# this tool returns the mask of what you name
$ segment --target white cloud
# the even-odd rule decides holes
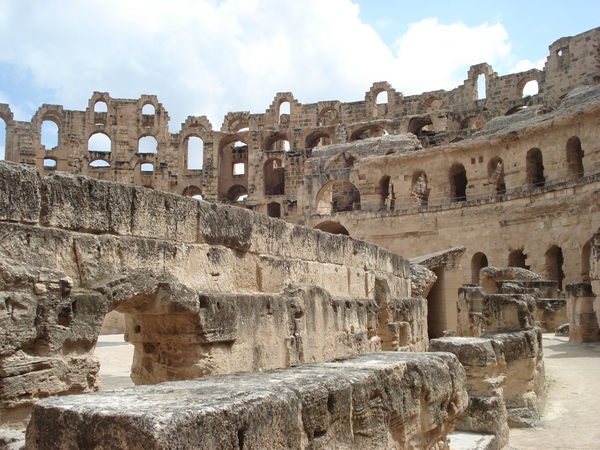
[[[500,23],[470,28],[462,24],[441,25],[436,19],[427,19],[411,25],[406,34],[399,39],[395,53],[384,44],[373,28],[360,20],[358,7],[349,0],[304,0],[300,2],[273,0],[139,0],[135,1],[109,0],[74,0],[23,2],[19,0],[5,0],[0,15],[0,36],[7,44],[0,53],[0,61],[32,74],[36,87],[53,91],[54,101],[70,109],[84,109],[93,91],[107,91],[114,97],[137,98],[142,94],[156,94],[170,114],[172,131],[176,131],[188,115],[207,115],[215,128],[219,128],[227,111],[249,110],[257,114],[268,108],[277,92],[291,91],[301,103],[338,99],[344,101],[360,101],[373,82],[387,80],[400,92],[414,94],[429,90],[454,88],[464,81],[469,65],[485,61],[492,64],[510,53],[507,33]]]
[[[540,70],[544,69],[545,64],[546,62],[546,58],[543,58],[534,63],[528,60],[522,60],[517,63],[509,72],[511,74],[528,71],[529,70],[535,68]]]

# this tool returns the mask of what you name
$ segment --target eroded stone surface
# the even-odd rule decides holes
[[[27,433],[27,449],[87,449],[156,448],[238,449],[267,448],[279,449],[310,448],[386,449],[395,446],[402,448],[437,449],[447,448],[447,434],[453,430],[455,421],[467,405],[466,380],[464,370],[455,357],[446,353],[418,354],[384,352],[350,359],[318,364],[311,364],[265,374],[249,373],[125,389],[86,396],[71,396],[46,400],[36,404]]]

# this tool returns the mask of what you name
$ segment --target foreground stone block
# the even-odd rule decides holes
[[[131,388],[91,395],[56,398],[37,402],[27,432],[27,449],[117,449],[128,448],[161,449],[184,448],[207,449],[331,449],[335,448],[360,449],[414,448],[423,449],[440,449],[448,447],[447,436],[454,428],[454,423],[467,405],[466,379],[464,370],[456,358],[448,353],[412,354],[393,352],[382,352],[339,361],[307,365],[266,374],[246,373],[214,378]]]

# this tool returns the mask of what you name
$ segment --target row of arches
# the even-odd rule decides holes
[[[564,288],[565,273],[563,269],[565,262],[563,251],[559,245],[553,244],[547,248],[544,254],[545,272],[544,276],[550,280],[556,281],[560,290]],[[501,265],[506,264],[507,267],[516,267],[530,270],[530,265],[527,264],[528,256],[522,248],[511,250],[509,253],[506,262],[500,262]],[[471,282],[475,284],[479,283],[479,274],[481,269],[489,266],[488,258],[486,254],[482,252],[475,252],[471,259]],[[590,279],[589,273],[590,269],[590,241],[587,241],[582,247],[580,256],[581,276],[581,281],[588,282]]]

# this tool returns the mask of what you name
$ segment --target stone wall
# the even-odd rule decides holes
[[[396,352],[383,352],[328,363],[312,364],[260,374],[248,373],[125,389],[88,396],[75,396],[46,400],[36,404],[27,433],[27,449],[103,449],[140,448],[164,449],[179,448],[210,449],[387,449],[391,448],[448,449],[447,434],[453,430],[457,418],[466,407],[467,401],[465,371],[454,356],[449,354],[404,354]]]
[[[36,400],[51,395],[91,391],[99,388],[98,361],[91,355],[104,317],[111,309],[126,314],[128,340],[136,346],[131,376],[136,383],[152,383],[240,371],[256,371],[388,349],[422,351],[427,347],[426,300],[411,297],[411,273],[409,261],[373,244],[286,223],[241,208],[212,204],[130,185],[103,181],[57,172],[42,178],[35,169],[10,163],[0,163],[0,218],[2,266],[1,296],[4,313],[0,317],[4,333],[0,338],[0,361],[2,422],[20,424]]]

